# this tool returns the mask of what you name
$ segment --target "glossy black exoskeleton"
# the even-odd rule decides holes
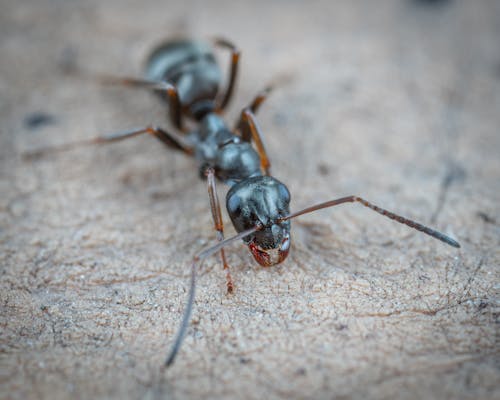
[[[194,157],[198,163],[200,172],[207,180],[211,211],[219,243],[199,253],[192,263],[190,288],[186,308],[174,343],[166,361],[165,366],[172,364],[183,340],[189,321],[195,293],[196,271],[205,258],[219,250],[226,273],[228,293],[233,291],[233,285],[223,248],[230,243],[242,239],[260,265],[267,267],[283,262],[290,250],[290,220],[303,214],[349,202],[357,202],[389,218],[418,230],[455,247],[461,247],[455,240],[435,230],[381,208],[357,196],[349,196],[321,203],[294,213],[289,212],[290,194],[285,185],[270,175],[270,165],[254,115],[268,94],[268,89],[258,94],[249,106],[244,108],[234,129],[230,129],[221,115],[231,98],[238,69],[239,51],[227,40],[216,40],[216,44],[231,50],[230,76],[227,88],[220,94],[221,73],[210,46],[203,42],[188,40],[176,40],[162,45],[153,52],[148,61],[146,71],[146,79],[124,78],[106,78],[107,82],[147,88],[157,91],[168,101],[171,124],[183,135],[171,133],[159,127],[149,126],[99,137],[32,153],[37,156],[52,151],[68,150],[83,144],[98,144],[114,142],[144,134],[152,135],[169,147]],[[227,211],[238,234],[224,241],[222,216],[216,189],[215,177],[230,187],[226,199]],[[191,119],[192,129],[186,129],[184,117]]]
[[[259,225],[263,227],[251,236],[244,239],[256,260],[263,266],[269,266],[281,263],[287,257],[290,247],[290,220],[280,220],[289,215],[290,194],[286,186],[271,176],[258,176],[249,178],[233,186],[229,191],[226,198],[226,207],[232,222],[237,232],[241,232]]]
[[[152,82],[167,82],[175,86],[183,114],[197,121],[198,125],[186,138],[199,164],[200,174],[204,177],[210,169],[219,180],[233,187],[227,195],[226,203],[228,212],[235,228],[239,232],[259,224],[263,229],[244,239],[258,263],[267,267],[281,262],[287,257],[290,241],[290,221],[277,222],[277,218],[288,215],[290,196],[288,190],[284,185],[272,177],[263,175],[265,171],[261,158],[267,159],[263,147],[259,148],[261,155],[251,145],[252,129],[258,132],[254,122],[247,122],[248,118],[253,120],[252,105],[245,109],[238,126],[247,131],[246,137],[235,133],[227,126],[225,120],[217,113],[224,107],[218,104],[217,97],[220,85],[221,73],[210,46],[203,42],[181,40],[160,45],[147,60],[146,76]],[[221,40],[217,42],[233,49],[233,55],[237,53],[229,42]],[[232,91],[235,80],[231,80],[228,91]],[[254,102],[263,100],[262,93]],[[233,78],[236,73],[230,73]],[[260,136],[257,141],[261,143]]]
[[[153,81],[167,81],[176,87],[184,112],[199,121],[206,114],[215,110],[216,106],[215,99],[218,92],[222,76],[220,69],[214,57],[212,49],[207,43],[188,40],[181,40],[166,43],[157,48],[148,59],[146,66],[146,77]]]

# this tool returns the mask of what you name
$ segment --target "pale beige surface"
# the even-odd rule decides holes
[[[449,398],[476,399],[499,398],[498,298],[499,252],[500,3],[493,1],[450,1],[440,6],[419,7],[415,1],[357,2],[190,2],[10,1],[0,1],[0,128],[1,398],[298,398]],[[463,247],[458,251],[393,223],[358,206],[347,205],[305,217],[293,224],[293,252],[284,265],[268,269],[259,268],[241,243],[228,249],[236,290],[233,296],[225,294],[225,280],[216,257],[206,263],[211,271],[201,276],[192,323],[176,364],[162,376],[158,370],[175,333],[185,300],[190,260],[195,253],[214,241],[205,186],[198,178],[195,163],[146,137],[103,148],[87,148],[29,163],[19,157],[23,151],[150,123],[165,124],[164,109],[151,94],[119,88],[101,87],[85,75],[103,73],[138,75],[149,50],[162,39],[181,34],[196,37],[227,36],[242,49],[242,68],[236,97],[228,116],[233,121],[240,107],[269,82],[281,83],[258,115],[276,176],[290,186],[294,209],[339,196],[356,193],[392,210],[430,224],[457,238]],[[29,130],[22,120],[38,110],[54,115],[54,124]]]

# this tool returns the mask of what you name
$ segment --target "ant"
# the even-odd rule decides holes
[[[184,338],[189,322],[195,295],[197,270],[208,256],[220,251],[223,268],[226,272],[227,290],[230,294],[234,287],[223,248],[232,242],[242,239],[260,265],[267,267],[282,263],[290,251],[290,222],[293,218],[325,208],[356,202],[382,215],[422,232],[456,248],[461,247],[458,242],[442,233],[379,207],[358,196],[347,196],[315,205],[293,213],[289,211],[290,193],[285,185],[270,174],[270,163],[262,139],[261,131],[256,122],[255,114],[268,95],[270,88],[263,89],[242,112],[236,126],[231,130],[221,115],[231,100],[238,71],[240,52],[230,41],[216,38],[215,45],[228,49],[231,54],[229,81],[225,90],[220,92],[221,72],[213,54],[213,49],[208,43],[190,40],[178,40],[165,43],[154,50],[147,62],[146,79],[105,77],[104,82],[148,89],[158,92],[168,104],[170,122],[181,134],[174,134],[153,125],[41,150],[31,153],[35,156],[49,152],[72,149],[77,146],[110,143],[146,134],[154,136],[168,147],[193,157],[197,160],[201,177],[206,177],[210,206],[218,243],[198,253],[192,262],[189,294],[177,335],[163,367],[169,367],[174,361]],[[237,234],[224,240],[223,224],[220,205],[216,190],[216,178],[231,187],[226,196],[226,208]],[[195,129],[186,129],[185,119],[190,119]]]

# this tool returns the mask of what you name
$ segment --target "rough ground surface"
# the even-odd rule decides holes
[[[358,2],[286,2],[118,1],[0,1],[0,149],[1,375],[0,398],[107,398],[426,398],[483,399],[500,397],[498,326],[500,151],[500,3],[496,1],[402,1]],[[96,74],[140,75],[143,62],[151,48],[165,38],[182,35],[205,38],[220,34],[230,38],[244,51],[237,95],[228,116],[232,120],[257,91],[272,81],[279,85],[258,115],[276,176],[291,187],[294,209],[339,196],[359,194],[387,208],[429,224],[457,238],[463,246],[458,251],[352,204],[304,217],[293,224],[293,253],[281,267],[259,268],[243,245],[233,245],[229,251],[236,292],[227,296],[224,275],[216,258],[210,259],[200,280],[192,323],[176,364],[163,375],[158,372],[177,327],[186,297],[190,260],[197,251],[214,242],[205,186],[198,178],[194,161],[166,150],[148,137],[99,148],[84,148],[31,162],[21,159],[22,152],[154,122],[165,125],[165,110],[152,94],[121,88],[101,87],[91,77]],[[220,52],[225,67],[228,55]]]

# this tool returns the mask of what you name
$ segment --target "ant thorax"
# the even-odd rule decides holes
[[[204,172],[208,166],[213,168],[218,179],[231,186],[248,178],[262,175],[261,168],[261,162],[258,154],[250,143],[241,140],[240,137],[232,133],[227,127],[223,119],[216,114],[210,113],[205,116],[200,123],[199,128],[192,134],[191,139],[195,148],[195,156],[200,166],[200,172],[204,177]]]

